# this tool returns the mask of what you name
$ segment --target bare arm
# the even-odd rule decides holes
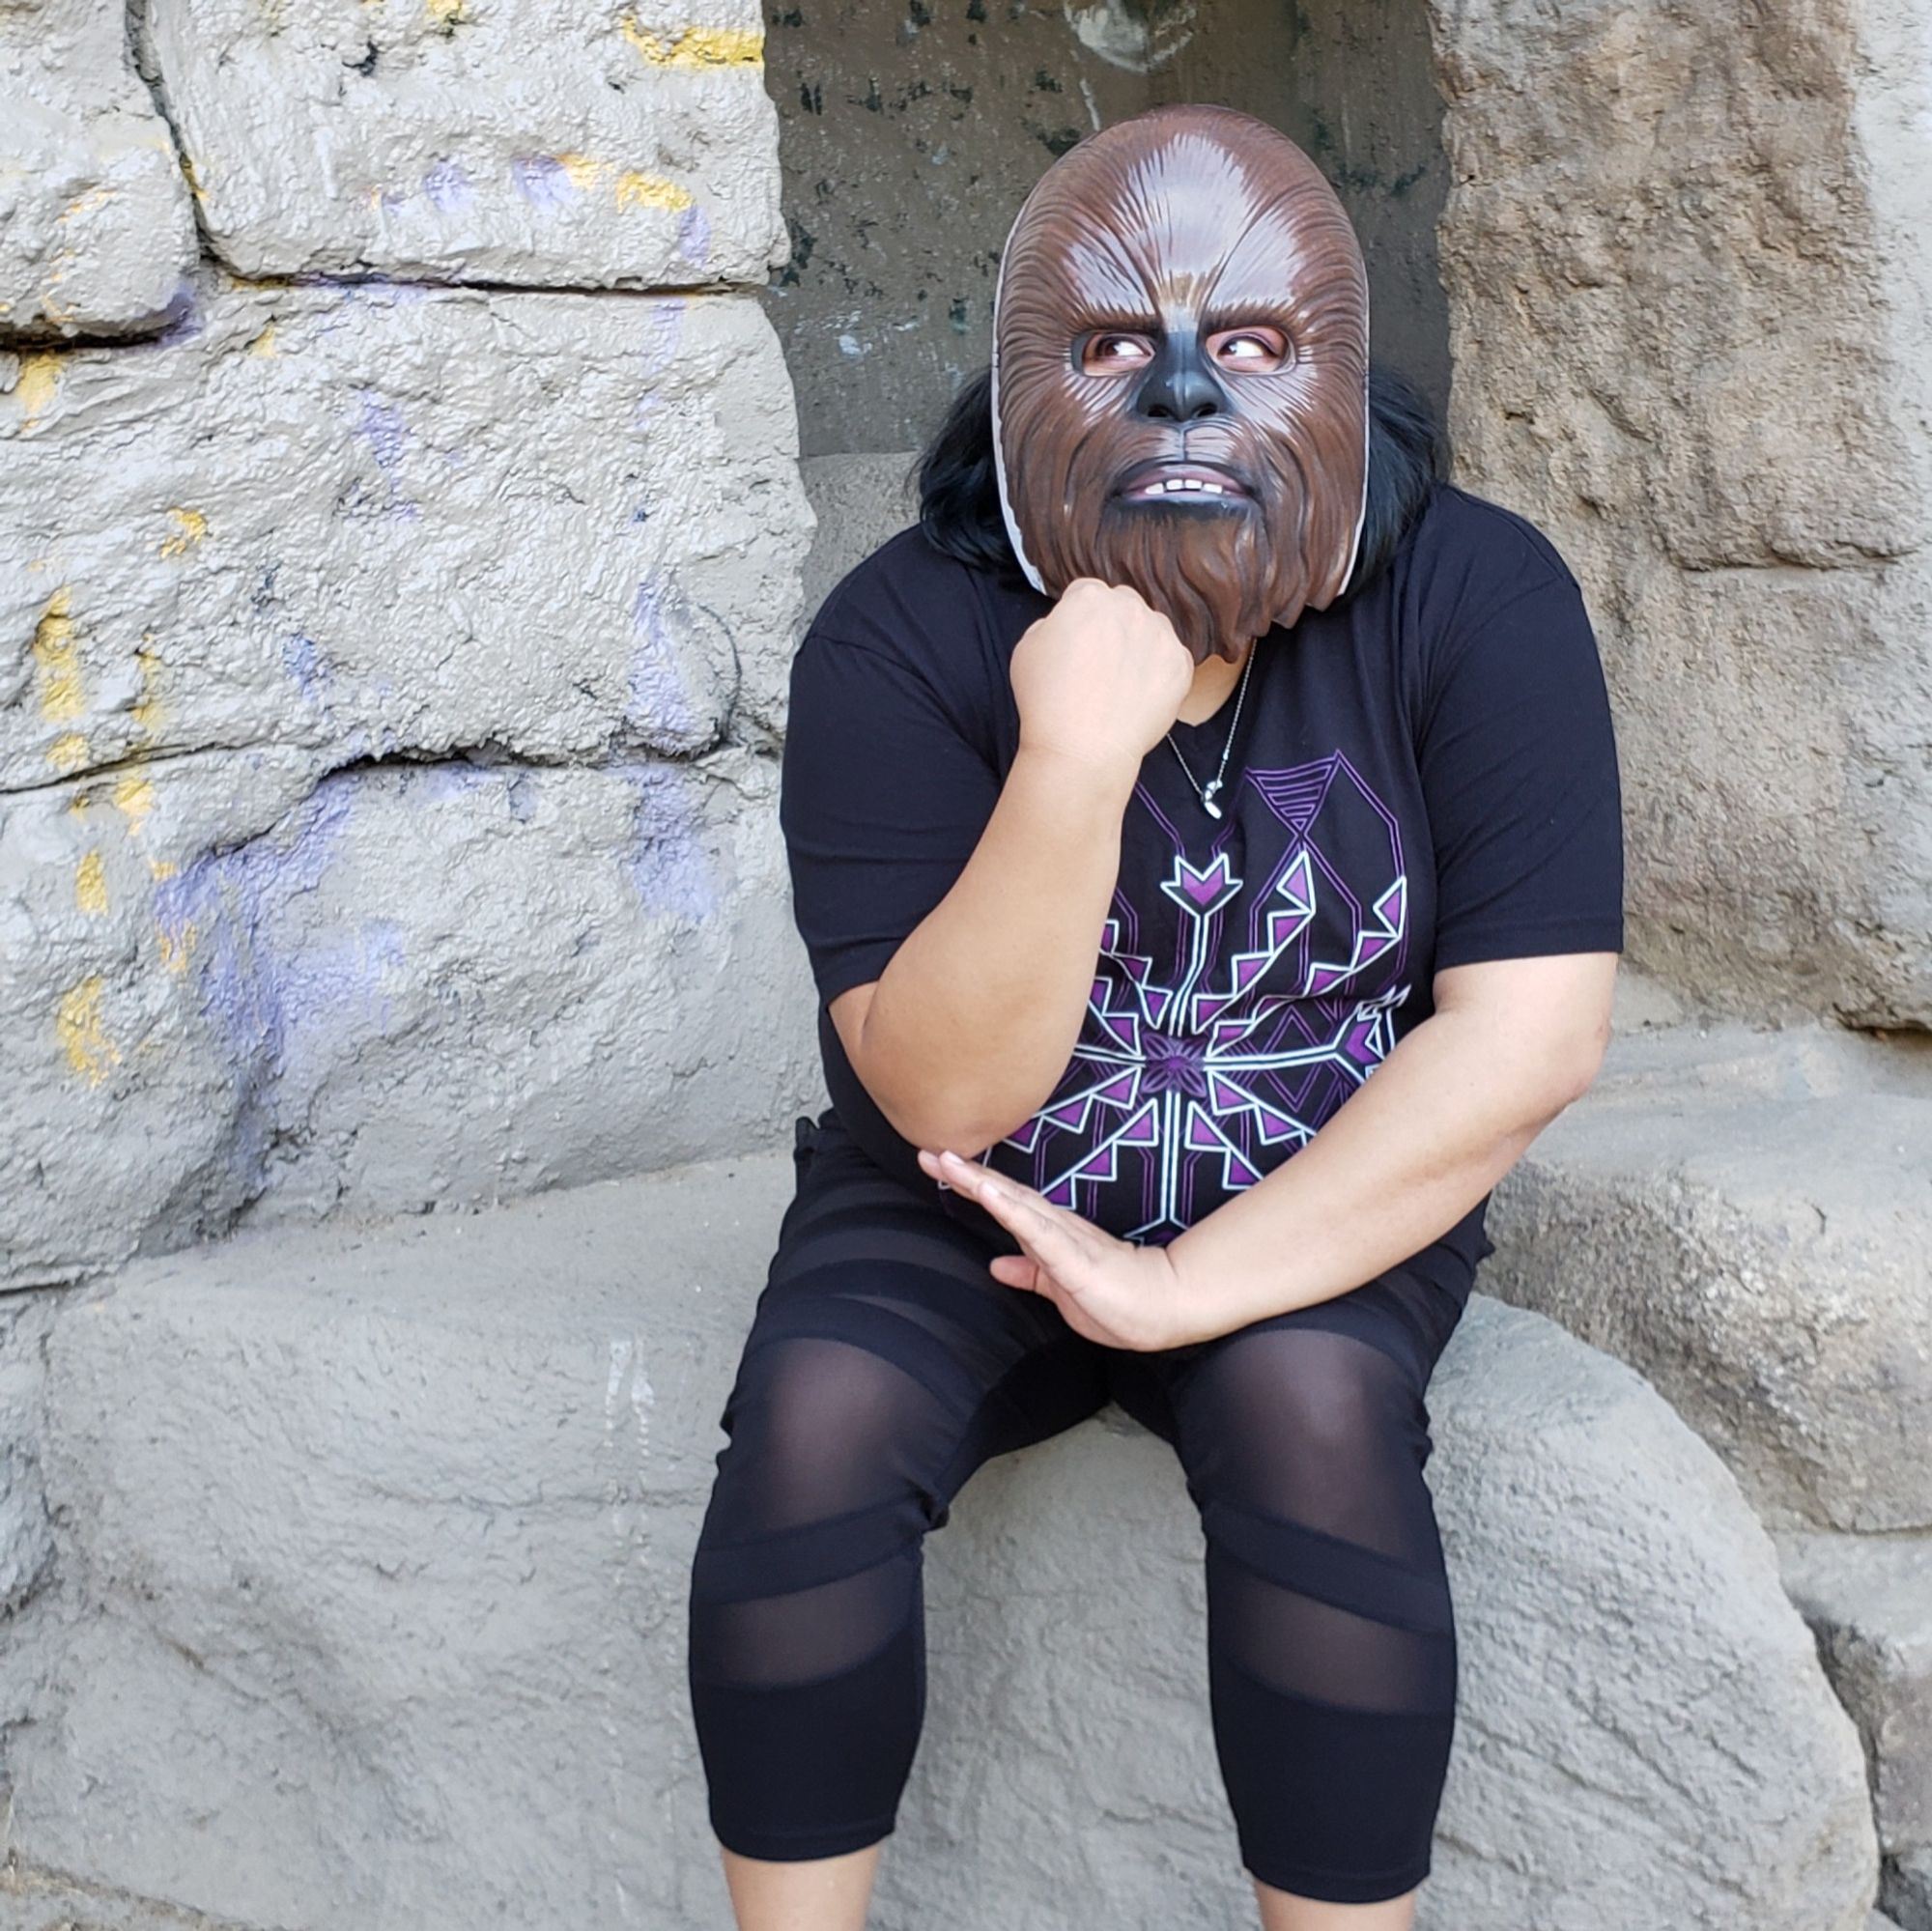
[[[1591,1086],[1608,1042],[1617,953],[1598,952],[1504,959],[1446,968],[1434,977],[1435,1012],[1406,1035],[1298,1152],[1184,1231],[1166,1250],[1180,1283],[1184,1340],[1202,1340],[1349,1291],[1421,1250],[1463,1217],[1508,1172],[1540,1131]]]
[[[899,946],[878,980],[845,990],[827,1008],[855,1072],[894,1127],[914,1145],[976,1154],[1010,1131],[1044,1103],[1076,1044],[1119,867],[1122,822],[1143,756],[1172,723],[1191,685],[1195,664],[1168,622],[1130,589],[1080,579],[1015,646],[1011,675],[1022,721],[1019,750],[974,853],[947,895]]]

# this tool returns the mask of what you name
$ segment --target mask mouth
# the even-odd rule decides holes
[[[1123,474],[1114,492],[1114,500],[1122,504],[1212,509],[1237,508],[1254,502],[1254,494],[1238,471],[1218,464],[1193,459],[1156,458],[1134,466]]]

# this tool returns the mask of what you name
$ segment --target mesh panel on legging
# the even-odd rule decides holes
[[[974,1237],[943,1224],[890,1183],[859,1181],[822,1187],[794,1210],[752,1326],[722,1421],[728,1434],[692,1569],[688,1675],[717,1834],[727,1848],[761,1858],[825,1856],[871,1842],[887,1831],[911,1765],[923,1712],[923,1534],[945,1523],[954,1492],[982,1460],[1070,1424],[1105,1400],[1099,1368],[1080,1368],[1079,1342],[1048,1303],[994,1282]]]
[[[1262,1324],[1211,1343],[1173,1382],[1179,1447],[1206,1534],[1211,1701],[1221,1760],[1249,1869],[1279,1888],[1346,1902],[1394,1895],[1421,1879],[1450,1746],[1456,1695],[1456,1643],[1451,1600],[1431,1493],[1421,1475],[1431,1441],[1415,1366],[1338,1324],[1364,1309],[1334,1309]]]

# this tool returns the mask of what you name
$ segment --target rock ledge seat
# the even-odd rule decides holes
[[[469,1931],[476,1925],[728,1926],[682,1676],[687,1568],[723,1435],[716,1424],[793,1177],[785,1151],[762,1151],[464,1213],[263,1232],[134,1265],[57,1302],[45,1331],[41,1462],[54,1555],[7,1634],[12,1866],[0,1886],[0,1926],[32,1931],[75,1921],[135,1931],[190,1923],[293,1931]],[[1431,1384],[1435,1490],[1455,1584],[1461,1649],[1459,1733],[1420,1922],[1430,1931],[1865,1931],[1878,1867],[1861,1748],[1735,1479],[1640,1376],[1538,1315],[1477,1294]],[[873,1923],[926,1931],[1251,1923],[1214,1758],[1206,1697],[1200,1530],[1170,1449],[1116,1410],[984,1467],[927,1547],[929,1700],[919,1762],[881,1871]]]

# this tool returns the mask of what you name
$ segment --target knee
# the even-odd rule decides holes
[[[718,1458],[718,1474],[702,1535],[707,1545],[795,1530],[866,1513],[895,1512],[901,1541],[945,1519],[936,1482],[960,1438],[958,1417],[915,1377],[880,1353],[848,1338],[795,1334],[766,1341],[753,1333],[721,1421],[730,1439]]]
[[[1415,1448],[1426,1441],[1426,1409],[1410,1374],[1386,1352],[1353,1335],[1321,1328],[1282,1325],[1236,1338],[1208,1368],[1200,1395],[1214,1410],[1217,1434],[1298,1462],[1351,1462],[1395,1444]]]

